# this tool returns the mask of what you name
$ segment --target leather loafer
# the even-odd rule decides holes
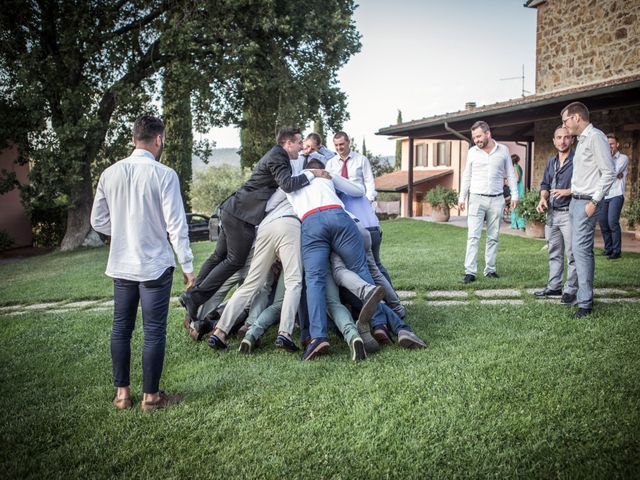
[[[592,313],[592,309],[589,309],[579,308],[576,312],[574,316],[574,318],[578,319],[581,318],[585,317],[591,314]]]
[[[561,296],[562,294],[562,290],[558,289],[557,290],[544,288],[546,289],[534,292],[535,297],[557,296]]]
[[[576,296],[577,295],[573,294],[564,293],[562,295],[560,303],[563,305],[572,305],[576,303]]]
[[[181,395],[167,395],[164,391],[160,390],[158,400],[151,402],[143,400],[141,404],[141,410],[144,412],[148,412],[153,411],[164,408],[168,406],[176,404],[182,401],[184,397]]]
[[[118,409],[123,410],[131,408],[133,404],[131,399],[130,397],[119,399],[115,395],[112,402],[114,406]]]
[[[468,284],[475,281],[476,279],[475,275],[470,274],[466,274],[463,279],[463,283],[466,284]]]

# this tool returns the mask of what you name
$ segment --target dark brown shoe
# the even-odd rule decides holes
[[[118,399],[117,396],[114,396],[112,403],[117,409],[122,410],[128,409],[132,407],[133,403],[131,398],[129,397],[121,399]]]
[[[178,404],[183,400],[184,396],[176,394],[177,395],[167,395],[164,391],[160,390],[159,393],[159,398],[155,402],[143,401],[141,403],[141,408],[143,412],[148,412],[153,411],[164,408],[168,406]]]

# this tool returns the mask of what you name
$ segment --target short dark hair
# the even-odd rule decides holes
[[[322,138],[318,133],[312,132],[307,135],[306,140],[311,140],[319,146],[322,145]]]
[[[614,139],[618,144],[619,142],[619,140],[615,133],[611,132],[612,133],[609,133],[605,136],[608,138]]]
[[[306,168],[313,169],[324,169],[325,165],[319,160],[314,158],[314,159],[309,160],[306,166]]]
[[[561,117],[566,111],[570,115],[578,114],[584,121],[589,121],[589,111],[585,104],[581,102],[573,102],[563,108],[561,112]]]
[[[157,117],[149,115],[142,115],[135,120],[132,130],[134,141],[143,143],[147,143],[159,135],[163,135],[165,127],[161,119]]]
[[[288,141],[294,141],[296,135],[301,134],[301,130],[299,128],[291,127],[284,127],[279,130],[276,140],[278,144],[282,146]]]
[[[339,131],[334,134],[333,139],[335,140],[338,138],[343,137],[346,141],[350,142],[350,138],[346,132],[342,131]]]
[[[519,163],[520,159],[519,155],[515,154],[513,154],[511,155],[512,163]]]
[[[483,130],[483,132],[487,132],[491,130],[489,126],[485,121],[479,120],[474,123],[471,127],[471,131],[475,130],[475,129],[479,128]]]
[[[556,130],[562,129],[566,129],[566,127],[562,124],[558,125],[554,130],[554,135],[552,136],[555,136],[555,133],[558,131]]]

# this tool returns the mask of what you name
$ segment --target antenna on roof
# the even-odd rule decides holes
[[[525,80],[524,63],[522,66],[522,75],[517,77],[511,77],[499,79],[502,81],[511,80],[515,80],[520,79],[522,82],[522,97],[525,97],[525,94],[530,94],[531,92],[527,90],[525,90],[524,85]]]

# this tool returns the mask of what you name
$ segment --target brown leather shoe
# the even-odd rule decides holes
[[[119,399],[115,395],[111,403],[118,409],[123,410],[131,408],[133,404],[131,398],[129,397],[121,399]]]
[[[141,408],[143,412],[148,412],[153,411],[164,408],[171,405],[174,405],[181,402],[184,398],[184,396],[179,394],[171,395],[167,395],[164,391],[160,390],[159,393],[159,398],[155,402],[145,401],[141,401]]]

